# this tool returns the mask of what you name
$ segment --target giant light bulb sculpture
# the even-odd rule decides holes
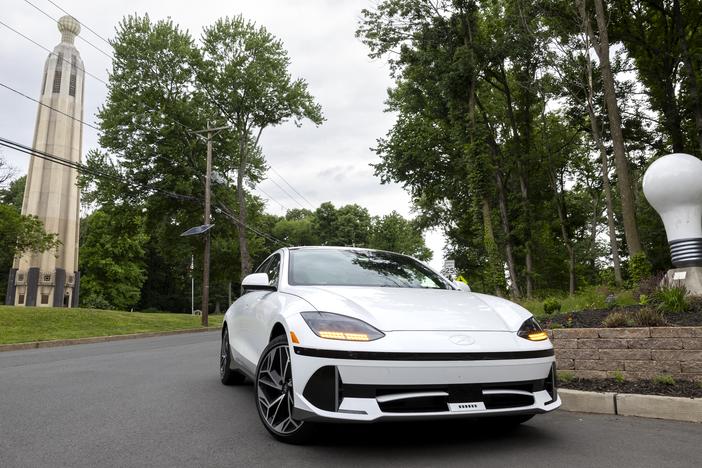
[[[643,177],[643,191],[648,201],[662,218],[670,247],[673,266],[678,268],[691,267],[702,267],[702,160],[688,154],[678,153],[664,156],[652,163]]]

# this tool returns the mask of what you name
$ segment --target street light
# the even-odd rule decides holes
[[[209,231],[214,226],[213,222],[212,224],[205,224],[193,227],[187,230],[180,235],[182,237],[188,237],[206,234],[205,242],[209,245]],[[206,281],[203,277],[203,302],[204,304],[201,317],[201,322],[203,326],[208,326],[208,309],[206,301],[208,297],[209,281]],[[194,276],[191,270],[191,313],[194,313]],[[209,269],[209,264],[206,264],[203,272]],[[209,257],[208,255],[205,262],[209,263]],[[191,260],[191,269],[193,263]]]

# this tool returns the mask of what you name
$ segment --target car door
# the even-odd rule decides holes
[[[276,252],[266,264],[263,272],[267,273],[269,280],[269,285],[275,287],[276,291],[263,291],[264,294],[260,294],[252,304],[251,309],[251,341],[250,345],[255,355],[259,356],[269,341],[270,327],[271,321],[281,306],[280,295],[277,291],[279,285],[281,270],[281,254]]]
[[[253,373],[258,362],[258,355],[253,344],[256,340],[251,339],[254,332],[255,324],[254,307],[262,297],[271,293],[268,291],[252,291],[242,291],[242,295],[235,303],[235,310],[230,322],[231,327],[230,334],[230,342],[233,359]],[[270,264],[274,257],[273,255],[267,259],[256,269],[255,273],[267,272]]]

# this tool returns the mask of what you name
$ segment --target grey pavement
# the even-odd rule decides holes
[[[503,467],[513,466],[568,467],[702,467],[702,424],[560,412],[541,416],[513,430],[491,429],[476,421],[446,421],[361,425],[335,425],[326,427],[314,445],[289,446],[273,440],[258,421],[251,386],[225,387],[218,382],[218,333],[204,333],[65,347],[0,353],[0,467],[74,467],[327,466],[456,466]]]

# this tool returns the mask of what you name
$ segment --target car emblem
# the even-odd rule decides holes
[[[471,336],[465,335],[456,335],[450,337],[450,341],[457,345],[470,345],[474,343],[475,343],[475,341]]]

